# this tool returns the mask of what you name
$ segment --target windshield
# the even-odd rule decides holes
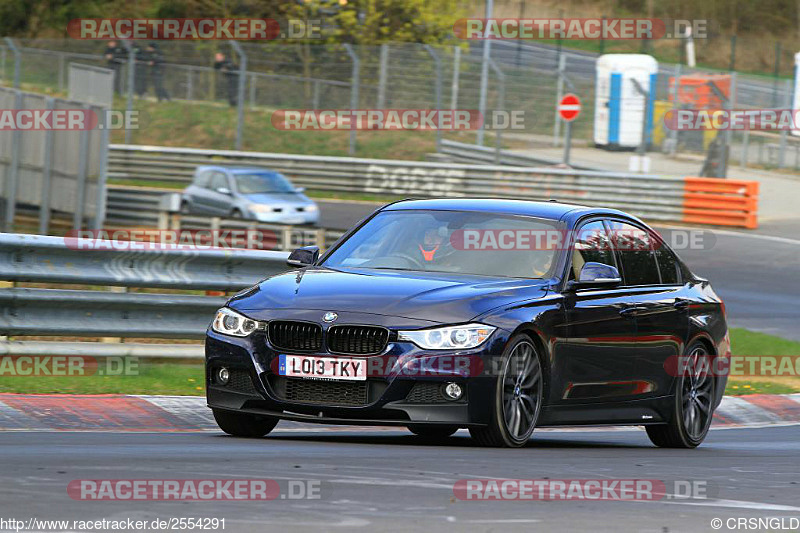
[[[235,178],[238,190],[241,194],[278,193],[294,193],[295,189],[292,185],[283,175],[276,173],[253,173],[251,174],[235,174]]]
[[[356,267],[360,268],[423,271],[520,278],[541,278],[550,276],[556,253],[556,245],[548,245],[547,236],[556,230],[556,222],[537,218],[476,212],[399,210],[380,212],[348,239],[325,260],[324,265],[333,268]]]

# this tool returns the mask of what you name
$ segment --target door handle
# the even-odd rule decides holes
[[[689,300],[678,298],[677,297],[673,304],[674,308],[680,311],[685,311],[683,310],[689,309],[688,308],[690,304]]]
[[[632,318],[647,309],[645,307],[637,306],[629,306],[631,307],[626,307],[619,311],[619,314],[623,317],[628,318]]]

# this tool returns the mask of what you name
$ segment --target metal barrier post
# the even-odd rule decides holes
[[[75,208],[73,216],[73,230],[80,230],[82,226],[86,196],[86,192],[88,172],[89,136],[89,130],[83,130],[80,131],[79,148],[79,158],[78,173],[76,179],[76,183]],[[89,110],[91,106],[84,106],[84,109]]]
[[[43,152],[42,191],[39,218],[39,233],[43,235],[48,234],[50,220],[51,214],[50,205],[52,182],[52,154],[54,138],[54,131],[52,128],[45,131],[45,140]],[[51,111],[54,109],[54,99],[50,97],[46,97],[46,110]]]
[[[18,90],[20,86],[21,53],[19,49],[14,42],[10,37],[5,37],[5,41],[8,45],[12,52],[14,56],[14,64],[13,87]]]
[[[785,128],[783,128],[780,134],[780,139],[778,161],[778,168],[785,168],[785,158],[789,131]],[[791,109],[792,105],[792,89],[790,80],[785,80],[784,85],[784,109]]]
[[[442,135],[441,128],[441,116],[442,76],[442,68],[440,56],[438,54],[431,46],[426,44],[424,47],[433,60],[435,67],[435,103],[437,111],[436,145],[436,151],[440,152]]]
[[[60,53],[58,55],[59,60],[58,61],[58,90],[63,91],[65,83],[64,84],[65,72],[65,58],[64,54]]]
[[[132,44],[128,41],[122,41],[127,51],[128,58],[127,59],[128,82],[127,89],[127,101],[126,108],[129,116],[132,116],[133,106],[133,96],[135,76],[135,56]],[[125,134],[125,143],[130,145],[131,139],[131,129],[126,127]]]
[[[671,94],[673,102],[672,110],[673,112],[673,116],[677,116],[677,111],[679,108],[679,90],[682,68],[682,64],[678,63],[675,68],[675,72],[673,77],[674,81],[673,86],[671,89]],[[670,136],[669,155],[673,156],[676,154],[678,141],[678,131],[677,127],[673,127],[670,132]]]
[[[378,82],[377,109],[383,109],[385,105],[385,96],[387,80],[389,49],[388,45],[384,43],[380,47],[379,81]]]
[[[238,93],[237,100],[237,126],[235,144],[235,150],[241,150],[242,145],[242,141],[244,114],[245,78],[247,70],[247,57],[244,51],[238,42],[231,40],[229,43],[239,57]]]
[[[351,45],[347,43],[343,45],[352,61],[351,94],[351,110],[354,110],[358,108],[359,95],[359,76],[360,64],[358,56]],[[356,149],[356,127],[351,125],[349,140],[349,148],[348,153],[351,155],[355,155]]]
[[[488,76],[489,62],[491,58],[491,46],[492,40],[488,38],[483,40],[481,72],[479,102],[479,112],[482,117],[485,117],[487,101],[488,83]],[[476,144],[483,146],[484,142],[484,128],[482,122],[478,130]],[[487,20],[492,18],[493,8],[493,0],[486,0],[486,13],[485,17]]]
[[[453,70],[453,74],[451,90],[451,110],[456,110],[458,101],[460,74],[461,50],[459,46],[454,46]]]
[[[101,132],[101,138],[100,149],[101,153],[96,186],[96,192],[95,215],[92,221],[92,229],[100,230],[105,222],[107,195],[106,186],[108,170],[108,165],[110,133],[110,129],[106,127]],[[107,111],[103,108],[102,111]]]
[[[13,229],[15,215],[17,191],[19,175],[20,158],[21,130],[17,129],[12,132],[11,145],[11,158],[10,165],[6,180],[5,193],[5,215],[4,228],[6,232],[11,232]],[[22,108],[22,93],[16,89],[14,108],[18,110]]]
[[[555,106],[555,112],[553,136],[553,147],[557,147],[561,133],[561,125],[562,121],[558,109],[559,104],[564,94],[564,86],[566,62],[566,56],[563,54],[559,54],[558,62],[557,81],[557,90]]]
[[[500,111],[504,111],[505,103],[505,83],[506,79],[505,75],[496,63],[492,60],[489,61],[490,66],[497,76],[500,88],[498,96],[498,100],[497,109]],[[502,145],[502,129],[499,127],[495,133],[495,163],[500,165]],[[484,118],[484,124],[486,121],[485,116]],[[509,124],[510,122],[510,116],[509,118]]]
[[[256,92],[256,85],[257,81],[256,74],[254,73],[250,75],[249,84],[249,91],[250,107],[251,109],[255,108]]]

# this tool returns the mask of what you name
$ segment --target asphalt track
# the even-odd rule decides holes
[[[696,450],[670,450],[653,448],[642,430],[598,431],[538,431],[525,449],[477,449],[462,432],[438,445],[427,444],[404,430],[377,430],[353,432],[325,429],[280,430],[280,426],[265,439],[237,439],[217,433],[124,433],[0,432],[0,517],[76,520],[213,517],[226,519],[226,531],[339,531],[343,530],[520,531],[713,531],[711,519],[784,517],[800,518],[800,426],[713,430],[704,444]],[[67,496],[66,485],[74,479],[204,479],[227,478],[275,479],[285,494],[290,480],[319,482],[319,500],[167,502],[129,501],[76,501]],[[689,481],[704,487],[705,496],[687,499],[670,497],[648,502],[590,501],[462,501],[454,497],[453,486],[460,478],[552,479],[650,479],[664,481],[670,495],[676,481]]]
[[[741,327],[800,341],[800,311],[797,304],[800,297],[800,236],[800,221],[788,221],[783,223],[764,224],[759,232],[709,228],[699,228],[698,248],[677,249],[678,254],[696,274],[710,279],[714,288],[725,302],[730,326]],[[319,201],[322,215],[321,225],[325,227],[346,229],[373,212],[380,204],[351,202]],[[656,224],[656,228],[663,233],[671,231],[684,231],[692,228],[667,227]]]

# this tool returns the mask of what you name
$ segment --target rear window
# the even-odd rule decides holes
[[[660,244],[655,251],[657,261],[663,284],[680,284],[681,282],[680,264],[677,258],[673,252],[663,244]]]
[[[199,187],[208,188],[210,183],[210,179],[212,172],[210,171],[203,171],[198,174],[195,179],[194,184]]]

